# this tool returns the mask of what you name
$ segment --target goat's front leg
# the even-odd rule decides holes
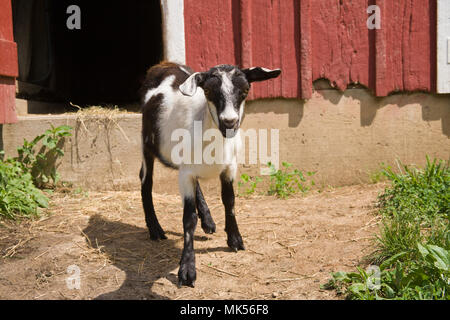
[[[234,204],[235,206],[235,196],[234,192],[233,183],[234,175],[230,171],[230,169],[226,169],[220,176],[221,184],[222,192],[221,190],[222,201],[225,208],[225,230],[227,234],[227,243],[230,248],[235,251],[241,250],[245,250],[245,249],[241,235],[239,231],[235,215]]]
[[[196,187],[196,179],[190,175],[180,171],[179,179],[181,192],[183,200],[183,218],[184,240],[184,246],[180,262],[180,266],[178,274],[178,282],[179,286],[185,285],[194,287],[196,278],[195,259],[195,255],[193,243],[194,241],[194,234],[198,219],[196,211],[195,191]]]

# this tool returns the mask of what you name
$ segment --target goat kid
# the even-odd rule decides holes
[[[259,67],[244,69],[229,65],[219,65],[206,72],[194,72],[187,66],[166,62],[154,66],[148,70],[141,92],[143,103],[142,109],[143,117],[142,131],[143,153],[143,161],[140,173],[141,183],[141,193],[146,223],[152,240],[158,240],[167,238],[156,216],[152,199],[152,177],[155,157],[159,159],[164,165],[179,170],[179,185],[184,207],[183,212],[184,245],[178,275],[179,285],[194,286],[196,278],[194,246],[193,248],[194,233],[197,223],[197,211],[204,233],[215,233],[216,227],[202,193],[198,180],[220,176],[222,201],[225,208],[225,228],[228,246],[235,251],[245,249],[236,221],[234,208],[235,198],[233,183],[237,169],[237,155],[241,142],[239,129],[243,119],[245,101],[252,82],[266,80],[278,77],[282,70],[270,70]],[[193,140],[192,146],[200,139],[203,149],[207,146],[193,129],[195,121],[200,121],[203,132],[210,129],[219,130],[224,139],[224,161],[212,164],[196,163],[192,161],[176,162],[172,160],[172,151],[178,142],[173,140],[173,132],[178,129],[184,129],[188,131]]]

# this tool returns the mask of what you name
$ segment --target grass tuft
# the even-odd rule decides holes
[[[423,170],[398,163],[399,172],[395,172],[391,167],[383,168],[382,173],[391,183],[378,198],[378,211],[382,218],[380,234],[375,240],[377,249],[366,258],[374,264],[371,269],[377,270],[375,275],[359,268],[357,272],[337,272],[332,274],[332,278],[322,288],[327,289],[335,289],[339,293],[345,294],[348,299],[450,299],[450,230],[449,226],[450,208],[450,171],[448,162],[436,159],[432,161],[427,156],[427,164]],[[373,285],[374,279],[379,284]]]

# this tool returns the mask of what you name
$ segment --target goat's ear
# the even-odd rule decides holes
[[[192,96],[196,93],[197,89],[197,87],[202,85],[203,79],[203,73],[197,72],[191,75],[179,86],[179,90],[185,95],[188,96]]]
[[[262,81],[277,77],[281,74],[281,70],[279,69],[272,70],[260,67],[252,67],[254,68],[242,69],[242,71],[246,77],[248,82]]]

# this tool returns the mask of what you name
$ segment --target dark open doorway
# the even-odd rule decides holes
[[[18,45],[20,74],[19,81],[26,84],[30,83],[42,89],[33,97],[24,97],[44,101],[71,102],[81,105],[124,104],[138,101],[138,89],[147,69],[152,65],[159,62],[163,56],[160,0],[13,0],[14,36]],[[81,29],[69,30],[66,23],[71,14],[66,11],[70,5],[78,5],[81,11]]]

